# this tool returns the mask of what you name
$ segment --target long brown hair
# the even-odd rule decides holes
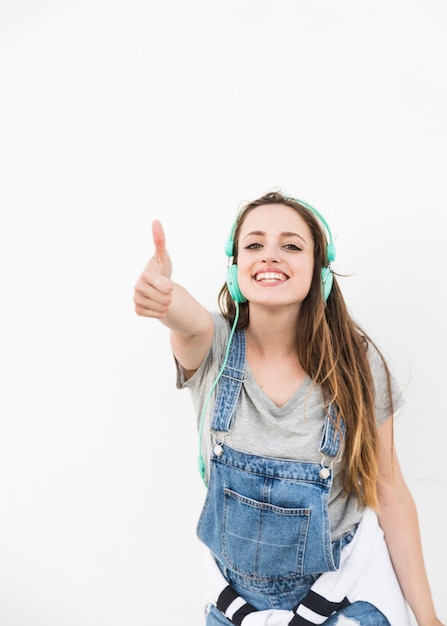
[[[340,432],[340,420],[342,417],[346,426],[342,466],[344,488],[346,492],[355,492],[361,503],[374,508],[378,507],[377,492],[379,444],[375,413],[374,383],[367,355],[368,342],[377,348],[370,338],[352,318],[349,313],[335,276],[329,298],[324,302],[321,293],[321,271],[327,264],[326,251],[327,239],[320,222],[311,211],[296,200],[288,197],[279,192],[271,192],[246,205],[239,213],[234,230],[234,262],[237,263],[238,247],[238,237],[241,226],[249,212],[262,205],[281,204],[294,208],[309,226],[314,242],[314,268],[310,291],[301,306],[297,328],[296,339],[297,352],[301,365],[312,380],[321,387],[326,407],[332,403],[337,409],[337,427]],[[235,304],[225,284],[219,294],[219,307],[224,316],[232,324],[236,313]],[[249,322],[249,302],[240,304],[238,327],[245,328]],[[381,354],[388,381],[389,402],[392,414],[392,404],[390,374],[384,358]]]

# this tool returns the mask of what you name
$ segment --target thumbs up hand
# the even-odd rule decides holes
[[[160,319],[165,318],[172,300],[173,283],[170,278],[172,271],[172,263],[167,249],[164,231],[160,222],[156,219],[152,225],[152,235],[155,248],[154,254],[147,264],[135,286],[134,300],[136,313],[141,316]]]
[[[155,250],[135,286],[134,297],[135,310],[138,315],[145,317],[158,319],[162,324],[171,330],[170,337],[171,347],[178,361],[183,367],[188,376],[193,374],[208,353],[213,338],[214,326],[212,315],[185,288],[171,280],[172,264],[166,245],[165,236],[161,223],[157,220],[152,223],[152,233]]]

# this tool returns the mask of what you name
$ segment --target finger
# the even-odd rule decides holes
[[[154,245],[155,245],[156,255],[162,264],[169,259],[169,257],[166,246],[166,240],[163,227],[159,220],[154,220],[152,224],[152,233]]]
[[[147,287],[152,287],[164,294],[170,294],[173,289],[173,282],[167,277],[160,273],[161,270],[159,262],[154,258],[150,259],[139,280],[137,286],[141,283],[140,287],[143,291]]]
[[[142,317],[157,319],[161,319],[166,318],[169,309],[159,309],[143,307],[141,305],[135,304],[135,310],[136,314]]]
[[[148,317],[160,319],[166,317],[168,312],[168,307],[162,307],[157,305],[151,306],[144,306],[135,301],[135,312],[140,316],[144,317]]]
[[[160,292],[150,287],[139,288],[137,283],[134,294],[134,303],[137,314],[148,317],[164,317],[168,312],[172,299],[169,295],[160,294]]]
[[[172,300],[173,283],[168,279],[160,275],[151,273],[146,270],[140,277],[135,286],[135,296],[143,300],[158,302],[165,304]]]

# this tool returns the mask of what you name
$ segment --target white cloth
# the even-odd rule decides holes
[[[313,592],[332,602],[340,602],[346,597],[350,603],[357,601],[369,602],[384,614],[392,626],[411,626],[411,622],[408,607],[404,598],[391,561],[385,539],[376,514],[371,509],[367,509],[352,540],[342,551],[338,570],[322,574],[311,587]],[[248,614],[242,621],[243,626],[287,626],[296,612],[271,609]],[[219,595],[228,584],[217,565],[212,555],[208,552],[209,601],[216,604]],[[308,609],[303,601],[296,610],[297,615],[301,615],[314,624],[321,624],[328,619]],[[225,614],[229,619],[244,602],[242,598],[235,600],[228,608]]]

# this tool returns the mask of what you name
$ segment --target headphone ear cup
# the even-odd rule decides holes
[[[330,263],[334,261],[335,261],[336,255],[336,249],[335,245],[331,240],[331,242],[327,244],[327,262]]]
[[[225,245],[225,252],[226,256],[231,257],[232,257],[234,252],[234,239],[231,237],[229,237],[226,242]]]
[[[321,280],[322,296],[324,301],[326,302],[331,292],[332,287],[333,283],[333,274],[331,268],[328,266],[322,269],[321,274]]]
[[[227,287],[230,295],[233,300],[238,303],[242,303],[246,302],[246,298],[245,298],[240,290],[238,279],[238,273],[237,264],[231,264],[227,269]]]

